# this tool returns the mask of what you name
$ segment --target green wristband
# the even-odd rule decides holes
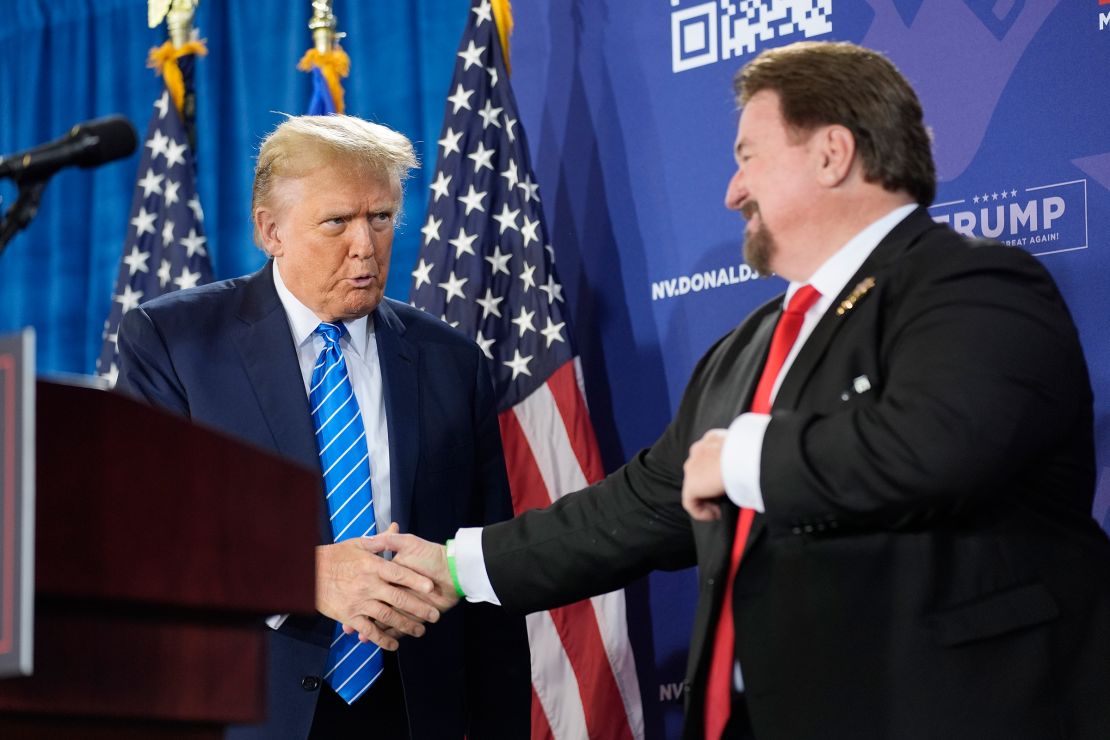
[[[461,586],[458,576],[457,568],[454,553],[454,539],[449,539],[446,543],[446,556],[448,568],[450,573],[453,585],[457,595],[461,599],[465,599],[466,595]]]

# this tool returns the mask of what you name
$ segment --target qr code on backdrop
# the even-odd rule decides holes
[[[771,39],[786,39],[790,37],[808,38],[832,32],[832,0],[715,0],[684,6],[683,0],[670,0],[672,28],[672,69],[674,73],[754,53]]]

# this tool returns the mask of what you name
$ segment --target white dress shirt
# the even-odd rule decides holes
[[[811,277],[808,283],[822,295],[806,313],[802,327],[773,385],[770,399],[772,404],[784,379],[798,354],[818,322],[863,263],[890,231],[916,208],[917,204],[909,204],[897,208],[868,226],[829,258]],[[742,413],[730,424],[721,455],[721,470],[726,492],[730,500],[738,506],[764,512],[764,502],[760,482],[760,469],[763,438],[771,415],[750,413]],[[784,307],[803,284],[791,282],[788,287],[784,300]]]
[[[801,331],[777,378],[772,390],[772,401],[792,363],[818,321],[867,258],[890,231],[916,208],[917,204],[908,204],[897,208],[868,226],[833,254],[811,277],[808,283],[821,293],[820,299],[807,311]],[[722,452],[721,467],[727,495],[737,505],[764,512],[764,503],[759,481],[760,456],[764,433],[771,416],[764,414],[745,413],[740,415],[730,426]],[[468,601],[500,604],[486,571],[481,540],[481,528],[464,528],[457,531],[453,548],[460,585]],[[796,282],[788,286],[784,305],[802,285]],[[736,678],[737,687],[742,690],[743,684],[737,665]]]
[[[351,321],[342,322],[347,330],[340,344],[366,432],[366,442],[369,454],[373,503],[377,532],[384,532],[391,521],[391,504],[389,478],[390,468],[388,432],[381,373],[373,321],[367,316]],[[313,333],[322,320],[294,296],[285,285],[275,261],[273,273],[275,287],[287,317],[303,380],[307,398],[313,368],[324,345],[323,338]],[[266,620],[275,630],[285,620],[285,614]]]

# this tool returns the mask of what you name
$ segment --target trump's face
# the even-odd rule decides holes
[[[284,283],[294,296],[324,321],[352,320],[370,314],[381,301],[388,272],[395,226],[401,198],[400,185],[379,174],[338,166],[321,166],[304,176],[276,182],[269,204],[256,209],[255,220],[264,249],[274,258]]]

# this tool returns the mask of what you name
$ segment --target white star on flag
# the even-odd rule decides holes
[[[485,47],[476,47],[472,40],[467,49],[463,51],[459,52],[457,56],[463,60],[465,64],[465,69],[469,69],[472,65],[480,65],[482,53],[485,51]]]
[[[133,246],[130,254],[123,259],[123,263],[128,267],[130,276],[138,272],[148,272],[147,262],[151,253],[142,251],[137,246]]]
[[[497,221],[500,227],[500,234],[504,234],[507,229],[511,229],[519,231],[516,221],[520,213],[520,209],[510,209],[508,203],[504,203],[501,214],[493,216],[494,220]]]
[[[518,277],[522,282],[522,292],[527,294],[528,288],[536,286],[535,281],[533,276],[537,266],[530,264],[526,264]]]
[[[447,99],[454,105],[454,113],[457,114],[460,109],[471,109],[469,99],[473,94],[474,90],[464,90],[461,84],[459,84],[454,95]]]
[[[170,180],[166,182],[164,195],[166,204],[167,207],[173,205],[179,201],[178,192],[181,183],[176,181]]]
[[[502,125],[496,119],[502,113],[502,108],[494,108],[491,100],[487,99],[484,108],[477,112],[483,121],[483,129],[487,128],[491,125],[499,127]]]
[[[424,227],[420,228],[424,238],[424,246],[428,245],[432,241],[440,239],[439,230],[442,223],[442,219],[436,219],[433,215],[429,214],[428,219]]]
[[[476,303],[483,308],[482,318],[484,319],[491,315],[501,318],[501,313],[498,306],[504,299],[501,297],[493,297],[491,288],[487,288],[484,298],[476,299]]]
[[[188,289],[196,286],[201,276],[199,272],[190,272],[188,268],[184,268],[181,275],[173,281],[179,289]]]
[[[483,258],[491,264],[492,275],[496,275],[500,272],[506,275],[511,275],[507,266],[512,257],[512,253],[502,254],[499,247],[495,247],[493,253]]]
[[[181,165],[185,163],[185,152],[187,148],[186,144],[170,140],[165,156],[167,167],[177,165]]]
[[[201,234],[198,234],[195,227],[191,227],[188,236],[184,237],[179,240],[180,244],[186,248],[186,257],[189,258],[196,254],[206,255],[205,243],[207,238]]]
[[[539,241],[537,234],[537,229],[540,224],[539,220],[531,221],[526,214],[520,230],[523,240],[523,244],[526,248],[532,241]]]
[[[460,227],[459,234],[453,239],[449,240],[449,243],[456,248],[456,259],[460,258],[465,253],[474,255],[473,242],[478,238],[478,234],[468,235],[463,227]]]
[[[145,146],[151,149],[151,161],[155,160],[159,156],[165,156],[168,149],[169,139],[161,130],[157,130],[149,141],[146,142]]]
[[[158,110],[160,119],[164,119],[168,113],[170,100],[169,102],[169,93],[164,91],[160,98],[155,102],[154,107]]]
[[[461,150],[459,144],[463,131],[455,132],[449,127],[442,138],[437,142],[443,149],[442,157],[446,157],[452,152],[461,154]],[[445,173],[439,171],[441,175]]]
[[[434,265],[425,262],[424,258],[421,258],[416,268],[412,273],[416,280],[416,284],[418,287],[422,284],[431,284],[430,276],[430,272]]]
[[[476,176],[483,168],[493,170],[491,159],[496,150],[494,149],[486,149],[483,142],[479,141],[477,147],[471,154],[467,155],[474,163],[474,172]]]
[[[521,356],[519,349],[515,349],[513,359],[502,363],[512,369],[512,377],[514,381],[518,375],[522,374],[530,376],[531,374],[528,368],[528,364],[532,360],[533,356]]]
[[[437,178],[429,187],[435,195],[435,200],[438,201],[440,197],[448,196],[448,190],[452,177],[441,171],[437,173]]]
[[[556,301],[563,302],[562,291],[562,286],[555,282],[554,276],[549,274],[548,279],[546,284],[539,286],[539,290],[544,291],[548,296],[548,302],[551,303]]]
[[[134,290],[130,285],[126,285],[122,294],[115,296],[115,300],[120,303],[123,314],[138,306],[143,296],[143,292]]]
[[[148,198],[153,194],[162,194],[162,189],[161,183],[165,176],[164,174],[155,174],[153,170],[148,168],[143,179],[136,184],[143,189],[144,198]]]
[[[520,337],[524,336],[526,332],[530,331],[534,332],[535,328],[533,324],[533,319],[535,312],[529,312],[526,307],[522,305],[518,316],[512,320],[512,323],[517,325],[520,333]]]
[[[154,234],[154,223],[157,217],[157,212],[147,212],[144,208],[140,207],[139,213],[131,219],[130,224],[136,227],[136,239],[147,233]]]
[[[469,189],[467,194],[456,198],[459,202],[463,203],[466,208],[466,215],[468,215],[474,210],[485,212],[483,203],[487,192],[477,192],[472,183],[468,187]]]
[[[564,341],[561,335],[561,331],[565,323],[561,322],[557,324],[553,323],[549,315],[546,319],[547,324],[540,332],[545,338],[547,343],[546,347],[550,347],[553,342],[557,341],[562,342]]]
[[[454,296],[465,300],[465,294],[463,293],[462,288],[468,280],[468,278],[458,278],[453,271],[446,282],[440,283],[437,286],[446,292],[445,303],[449,305]]]

